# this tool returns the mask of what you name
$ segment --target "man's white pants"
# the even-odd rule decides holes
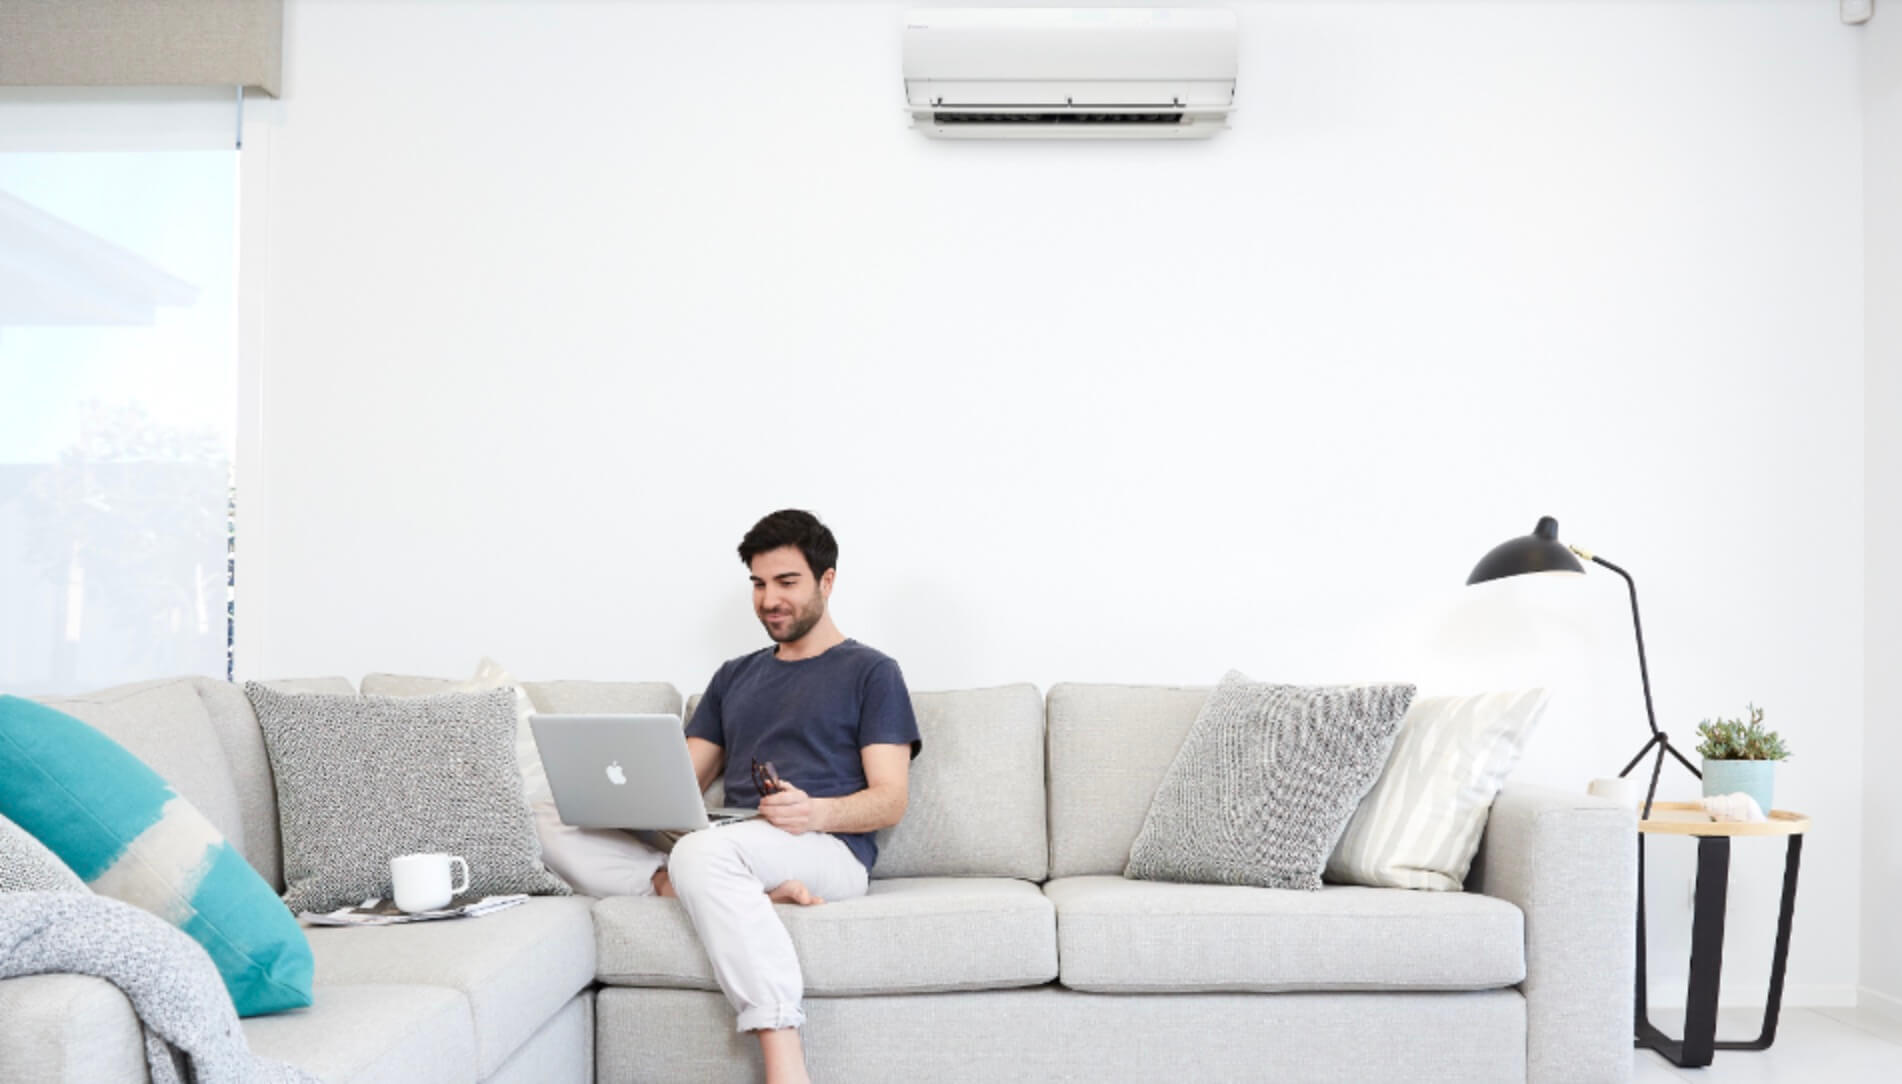
[[[791,834],[760,819],[691,833],[680,840],[668,856],[623,832],[568,828],[543,834],[545,862],[579,892],[592,895],[653,895],[651,876],[663,863],[708,955],[717,981],[736,1011],[740,1032],[802,1026],[803,979],[791,939],[765,892],[789,880],[800,880],[812,894],[831,902],[865,895],[869,873],[842,840],[826,833]]]

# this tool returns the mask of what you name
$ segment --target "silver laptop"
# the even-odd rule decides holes
[[[529,720],[562,822],[575,827],[647,830],[693,830],[758,817],[752,809],[708,809],[699,788],[680,717],[666,714],[620,715],[565,715],[535,714]]]

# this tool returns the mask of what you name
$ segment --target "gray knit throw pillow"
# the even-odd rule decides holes
[[[1232,670],[1211,694],[1162,781],[1135,842],[1125,876],[1140,879],[1318,890],[1326,861],[1361,800],[1379,776],[1416,687],[1403,684],[1320,687],[1256,683]]]
[[[0,892],[57,891],[90,892],[89,888],[70,867],[48,849],[34,836],[4,816],[0,816]]]
[[[391,895],[389,859],[407,853],[440,852],[463,856],[468,862],[472,894],[570,894],[568,886],[545,868],[515,755],[516,705],[512,688],[411,698],[282,693],[252,681],[244,686],[263,731],[276,785],[282,838],[286,904],[293,912],[330,910]]]

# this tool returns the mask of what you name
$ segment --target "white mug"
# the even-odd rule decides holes
[[[390,864],[394,900],[401,911],[412,913],[440,909],[448,904],[454,896],[467,891],[469,887],[469,869],[465,858],[439,853],[418,853],[399,856],[391,859]],[[461,864],[462,879],[459,885],[452,883],[451,864]]]
[[[1608,799],[1625,808],[1634,809],[1639,805],[1642,794],[1638,780],[1628,777],[1600,778],[1592,780],[1588,787],[1588,793],[1596,797]]]

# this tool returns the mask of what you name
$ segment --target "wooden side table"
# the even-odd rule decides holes
[[[1656,1051],[1679,1067],[1708,1067],[1715,1050],[1764,1050],[1773,1044],[1780,1009],[1803,836],[1811,825],[1808,817],[1782,810],[1771,811],[1767,823],[1711,823],[1698,802],[1655,802],[1650,817],[1640,822],[1635,1019],[1635,1046]],[[1726,910],[1731,838],[1780,835],[1788,838],[1782,893],[1768,995],[1761,1033],[1755,1040],[1717,1041],[1715,1035]],[[1697,837],[1698,845],[1690,967],[1683,1039],[1672,1039],[1649,1022],[1647,1003],[1644,871],[1645,837],[1649,835],[1683,835]]]

